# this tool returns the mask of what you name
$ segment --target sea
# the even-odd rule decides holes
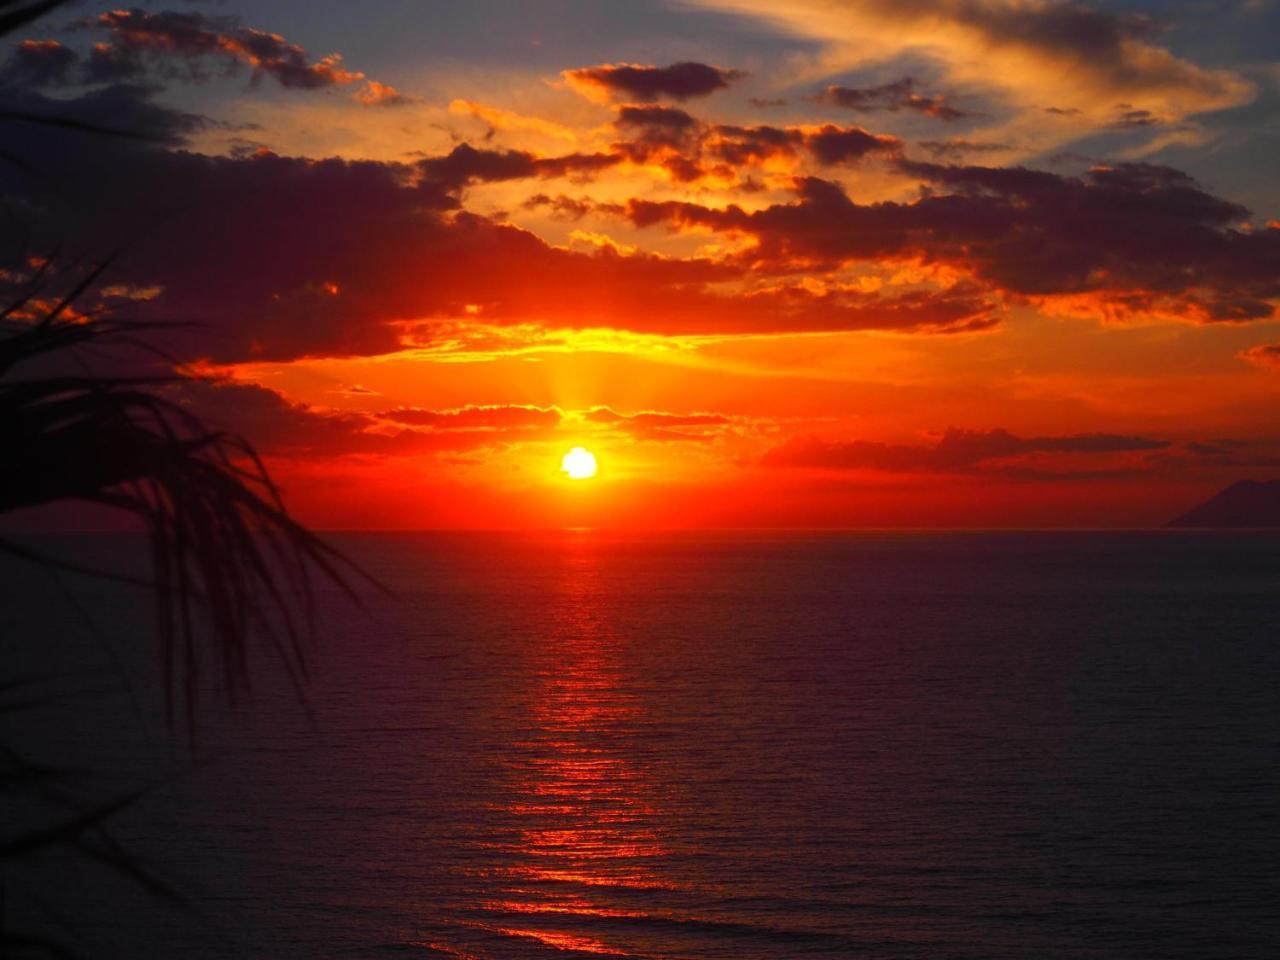
[[[3,930],[9,956],[117,958],[357,958],[775,960],[790,958],[1226,959],[1280,957],[1280,534],[1211,532],[586,532],[342,534],[331,539],[387,588],[352,601],[319,583],[306,679],[295,689],[264,641],[252,667],[254,690],[232,703],[212,689],[197,710],[194,741],[164,718],[152,600],[146,591],[6,558],[0,561],[0,725]],[[138,537],[99,535],[22,541],[87,565],[130,571],[146,556]],[[22,842],[60,828],[56,842]]]

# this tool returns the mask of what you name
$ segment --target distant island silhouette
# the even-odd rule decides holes
[[[1280,479],[1270,481],[1242,480],[1228,486],[1209,499],[1169,522],[1166,526],[1172,528],[1280,528]]]

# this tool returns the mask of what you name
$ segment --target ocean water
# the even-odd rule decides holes
[[[64,676],[26,708],[0,710],[4,737],[26,756],[84,772],[58,791],[7,794],[14,824],[146,784],[147,790],[79,847],[42,853],[4,867],[5,929],[90,957],[435,958],[1028,958],[1276,958],[1280,939],[1280,535],[1215,533],[565,534],[349,535],[339,542],[397,594],[357,608],[327,594],[318,599],[322,631],[305,708],[267,663],[252,703],[205,711],[195,758],[170,750],[156,716],[146,597],[123,588],[50,578],[7,560],[0,581],[3,639],[19,672],[56,667]],[[82,559],[120,564],[135,546],[113,537],[60,542]],[[144,866],[137,877],[102,849]]]

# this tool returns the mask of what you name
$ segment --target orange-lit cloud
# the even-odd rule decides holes
[[[1251,363],[1264,368],[1280,372],[1280,343],[1268,343],[1251,347],[1241,351],[1240,356]]]
[[[829,124],[785,127],[704,123],[682,109],[655,105],[624,105],[619,107],[614,125],[626,138],[612,143],[612,149],[631,162],[661,168],[675,181],[690,183],[705,180],[737,185],[756,167],[778,173],[795,173],[807,159],[820,168],[855,163],[871,155],[895,156],[902,148],[899,139],[855,126]]]
[[[994,289],[1030,298],[1113,292],[1107,303],[1113,314],[1143,316],[1155,300],[1192,321],[1248,321],[1272,316],[1280,293],[1280,229],[1240,230],[1246,210],[1209,194],[1187,176],[1171,168],[1134,164],[1095,168],[1080,179],[1021,168],[958,167],[903,161],[901,169],[949,192],[929,192],[911,203],[858,204],[835,183],[811,178],[796,182],[797,201],[750,212],[734,204],[722,210],[691,203],[635,200],[627,205],[624,216],[639,227],[663,223],[674,229],[699,228],[750,236],[757,242],[741,258],[774,269],[814,269],[879,258],[947,262]]]
[[[387,107],[402,106],[413,102],[413,98],[407,96],[388,84],[384,84],[374,80],[367,80],[361,90],[355,95],[358,102],[365,106],[376,107]]]
[[[570,142],[577,142],[578,136],[573,130],[557,122],[534,116],[527,116],[495,106],[459,98],[451,101],[449,107],[450,113],[474,116],[488,124],[495,130],[532,133]]]
[[[113,47],[97,51],[100,58],[112,60],[116,79],[127,70],[135,76],[143,71],[134,55],[143,54],[182,58],[188,62],[192,77],[200,77],[200,59],[220,61],[226,66],[245,64],[253,69],[255,77],[269,76],[285,87],[307,89],[350,84],[365,78],[362,72],[345,70],[340,54],[330,54],[314,61],[302,47],[288,42],[280,35],[242,26],[233,18],[213,18],[197,12],[121,10],[102,13],[90,23],[110,33],[113,39]]]
[[[686,61],[663,67],[635,64],[607,64],[563,71],[562,75],[569,86],[590,99],[604,103],[613,98],[648,101],[667,98],[682,101],[705,96],[725,88],[745,75],[742,71]]]
[[[1111,121],[1116,103],[1128,103],[1128,109],[1179,117],[1245,103],[1253,94],[1253,85],[1233,71],[1203,67],[1176,56],[1153,42],[1154,27],[1150,18],[1067,0],[869,0],[839,4],[816,0],[780,4],[767,0],[696,0],[700,5],[760,18],[802,36],[818,39],[828,46],[820,68],[832,73],[868,62],[882,62],[906,51],[920,51],[935,59],[951,84],[998,92],[1001,97],[1030,108],[1053,108],[1103,126]]]
[[[591,409],[583,415],[583,419],[645,440],[709,442],[719,432],[728,427],[732,421],[723,415],[711,413],[677,414],[653,411],[646,411],[630,414],[620,414],[606,407]]]

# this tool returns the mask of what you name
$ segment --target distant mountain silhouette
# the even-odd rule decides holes
[[[1209,499],[1168,523],[1167,527],[1182,528],[1280,528],[1280,479],[1267,482],[1244,480],[1232,484]]]

